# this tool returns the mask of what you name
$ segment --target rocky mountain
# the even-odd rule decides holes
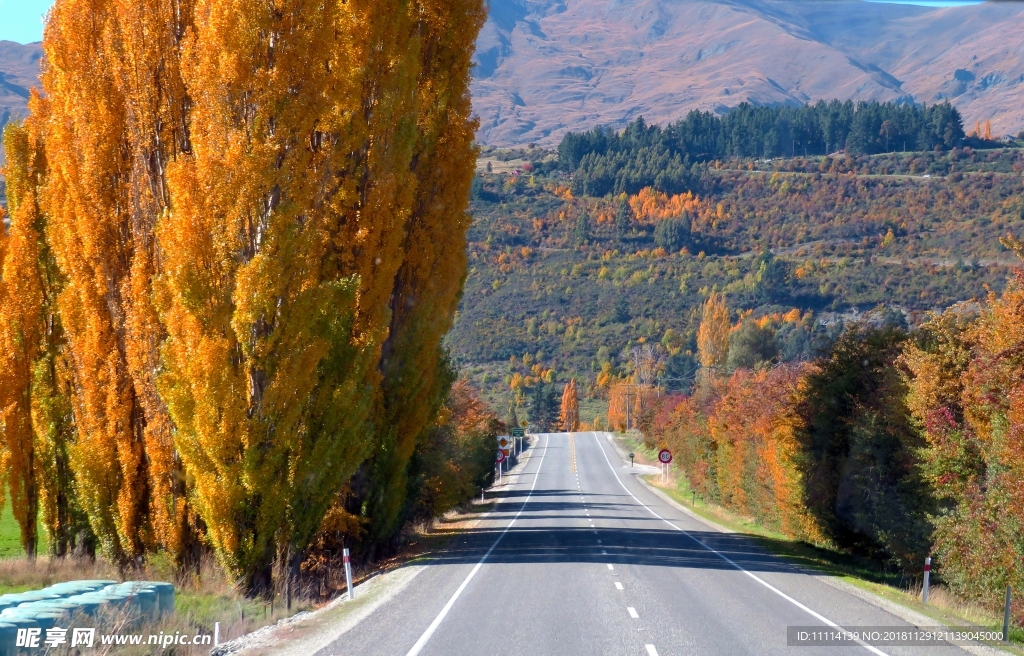
[[[497,145],[536,143],[551,146],[568,130],[588,129],[598,124],[621,126],[641,115],[651,122],[664,123],[681,117],[691,109],[720,111],[743,102],[800,104],[821,99],[908,100],[931,103],[949,100],[961,110],[969,132],[977,121],[991,120],[995,135],[1015,134],[1024,128],[1024,3],[990,2],[979,5],[939,8],[849,0],[490,0],[490,16],[478,40],[473,95],[483,143]],[[36,82],[41,46],[0,41],[0,126],[24,113],[29,89]]]
[[[563,132],[601,125],[621,126],[641,115],[651,122],[662,123],[680,118],[692,109],[719,111],[743,102],[800,104],[820,99],[907,100],[932,103],[948,100],[960,108],[969,132],[977,121],[991,120],[994,135],[1016,134],[1024,125],[1024,4],[1009,2],[942,8],[843,0],[492,0],[490,17],[478,41],[477,66],[472,95],[481,121],[479,139],[487,144],[556,144]]]

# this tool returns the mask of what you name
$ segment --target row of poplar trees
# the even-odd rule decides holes
[[[0,425],[4,482],[29,555],[37,550],[36,520],[40,515],[54,553],[65,554],[85,528],[103,556],[125,567],[161,550],[185,563],[204,544],[211,545],[223,566],[254,594],[270,588],[275,560],[295,568],[329,508],[358,470],[369,541],[385,541],[401,527],[410,456],[453,382],[440,343],[452,323],[466,269],[467,206],[475,154],[468,84],[474,40],[485,18],[482,0],[57,0],[45,29],[42,91],[31,96],[29,119],[6,130],[8,216],[0,237]]]

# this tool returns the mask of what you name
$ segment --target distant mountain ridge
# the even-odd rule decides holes
[[[949,100],[962,112],[968,132],[979,121],[991,120],[994,135],[1015,134],[1024,128],[1024,4],[1005,2],[946,8],[836,0],[491,0],[490,15],[477,41],[475,76],[472,91],[475,111],[480,118],[479,141],[494,145],[536,144],[555,146],[565,132],[605,125],[620,127],[640,116],[662,124],[681,118],[692,108],[720,112],[746,101],[758,104],[800,104],[821,99],[898,100],[932,103]],[[25,115],[29,88],[37,84],[41,45],[0,41],[0,128],[10,120]]]
[[[969,132],[977,121],[991,120],[994,135],[1016,134],[1024,125],[1024,5],[1009,2],[946,8],[838,0],[492,0],[490,16],[478,40],[473,98],[481,123],[478,137],[483,144],[506,145],[528,143],[554,146],[565,132],[601,125],[622,126],[641,115],[654,124],[679,119],[692,109],[720,111],[746,101],[758,104],[801,104],[821,99],[898,100],[932,103],[948,100],[961,110]]]
[[[23,118],[27,113],[27,106],[30,90],[33,86],[38,86],[39,64],[42,54],[41,43],[24,45],[9,41],[0,40],[0,132],[11,119]],[[0,146],[0,166],[5,161],[2,146]]]

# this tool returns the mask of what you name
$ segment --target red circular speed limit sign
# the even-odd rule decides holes
[[[658,455],[659,461],[665,464],[671,463],[672,459],[672,453],[667,449],[662,449]]]
[[[505,455],[503,451],[499,450],[498,452],[497,450],[496,462],[499,463],[503,462],[506,456]]]

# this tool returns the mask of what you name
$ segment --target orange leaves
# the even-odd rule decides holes
[[[58,0],[46,28],[46,96],[31,103],[51,169],[45,185],[24,185],[13,175],[8,191],[16,204],[27,189],[44,188],[51,250],[66,280],[60,295],[60,319],[67,328],[77,440],[70,450],[78,493],[105,555],[121,563],[153,548],[179,552],[189,538],[186,500],[194,505],[222,562],[255,590],[266,584],[269,564],[284,545],[300,550],[310,541],[345,481],[377,444],[391,440],[396,460],[378,472],[388,503],[401,509],[402,477],[418,436],[435,415],[451,381],[440,342],[452,322],[466,268],[467,203],[473,163],[469,84],[472,44],[485,16],[480,0],[296,3],[275,8],[236,0],[106,5],[92,0]],[[14,240],[2,239],[3,261],[25,249],[25,262],[41,259]],[[27,288],[17,296],[31,311],[45,306]],[[3,383],[0,394],[26,387]],[[25,149],[8,147],[14,161]]]
[[[690,192],[670,196],[647,186],[635,196],[630,197],[628,201],[637,220],[641,223],[651,224],[663,219],[685,216],[697,216],[703,204]]]
[[[560,424],[564,431],[571,432],[578,432],[580,425],[577,389],[574,378],[564,388],[561,402],[560,413]]]
[[[31,558],[35,556],[39,492],[36,449],[31,413],[33,369],[43,343],[43,327],[42,316],[44,301],[39,265],[42,236],[38,231],[40,215],[35,191],[42,176],[42,156],[28,127],[12,124],[4,131],[4,142],[9,162],[7,168],[7,190],[11,211],[9,229],[0,224],[0,260],[0,450],[5,460],[7,484],[13,513],[21,528],[22,543]]]
[[[718,382],[705,395],[687,398],[675,408],[671,421],[661,434],[678,457],[680,464],[695,489],[742,515],[755,517],[763,523],[792,537],[815,540],[822,536],[803,505],[803,484],[798,463],[800,446],[795,433],[797,428],[792,410],[810,365],[798,365],[757,371],[737,370],[730,378]]]

